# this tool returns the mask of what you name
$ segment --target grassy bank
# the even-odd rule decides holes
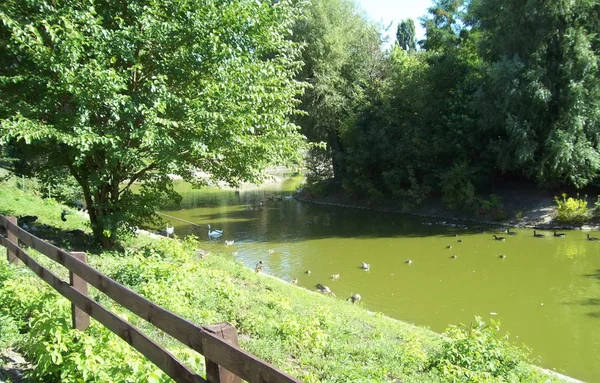
[[[250,270],[224,256],[213,255],[200,259],[193,251],[202,245],[194,238],[178,240],[141,237],[125,240],[121,252],[89,252],[88,259],[93,266],[151,300],[198,324],[210,324],[227,321],[237,327],[242,347],[302,380],[309,382],[395,382],[496,381],[533,382],[548,380],[529,366],[525,351],[511,344],[495,333],[495,326],[476,322],[469,328],[453,327],[442,337],[428,330],[368,312],[358,305],[317,294]],[[84,333],[70,329],[70,304],[30,272],[0,261],[0,347],[13,347],[21,351],[34,365],[32,377],[39,381],[79,382],[86,381],[161,382],[169,379],[134,350],[94,321],[92,327]],[[51,200],[44,200],[5,185],[0,188],[0,214],[11,215],[38,215],[34,226],[37,236],[49,238],[68,250],[80,250],[89,243],[87,237],[74,229],[86,231],[84,218],[74,213],[67,216],[67,222],[60,221],[60,213],[64,207]],[[92,289],[91,296],[134,323],[198,371],[204,370],[202,357],[166,336],[109,301],[100,293]],[[55,270],[59,269],[39,255],[37,260]]]

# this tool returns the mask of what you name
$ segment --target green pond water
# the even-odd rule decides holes
[[[583,231],[570,231],[565,238],[554,238],[551,232],[543,232],[545,238],[534,238],[531,230],[515,230],[516,236],[507,236],[485,226],[483,234],[474,226],[465,228],[397,214],[310,204],[288,199],[269,201],[270,195],[289,196],[300,184],[302,179],[282,177],[262,186],[233,189],[206,188],[195,190],[185,183],[178,183],[176,188],[184,197],[180,206],[165,206],[161,212],[200,225],[196,226],[173,218],[165,217],[174,227],[177,235],[196,234],[204,243],[202,249],[222,252],[252,268],[261,260],[265,263],[264,272],[288,281],[297,278],[299,286],[312,290],[318,282],[327,286],[340,298],[347,298],[353,293],[360,293],[364,308],[442,332],[449,324],[468,323],[476,316],[499,320],[503,331],[510,333],[512,340],[529,346],[540,365],[588,382],[600,382],[600,242],[587,242]],[[225,233],[215,241],[208,238],[206,224]],[[508,237],[504,242],[494,240],[492,234]],[[371,264],[369,272],[360,268],[362,262]],[[340,274],[339,279],[331,280],[331,274]],[[225,240],[234,240],[233,244],[226,247]],[[404,263],[411,258],[412,264]]]

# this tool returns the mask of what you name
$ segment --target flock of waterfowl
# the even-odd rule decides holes
[[[318,283],[315,287],[317,291],[327,295],[336,296],[328,286]],[[350,297],[346,300],[354,304],[362,299],[360,294],[352,293]],[[265,266],[262,260],[256,264],[255,270],[257,273],[264,269]],[[366,271],[370,271],[371,265],[363,261],[359,268]],[[494,234],[492,236],[495,241],[506,241],[506,237]],[[594,237],[589,234],[586,234],[586,241],[600,241],[600,238]],[[566,233],[559,233],[555,230],[552,235],[553,237],[562,238],[566,237]],[[544,238],[546,235],[533,230],[533,238]],[[330,280],[336,280],[340,278],[340,273],[330,275]],[[510,228],[506,228],[506,235],[511,236],[517,235],[517,233],[510,231]],[[296,285],[298,284],[298,278],[293,278],[289,283]],[[410,265],[413,263],[413,259],[408,259],[403,263]],[[500,254],[499,259],[506,259],[506,254]],[[455,253],[449,257],[452,259],[457,259],[458,257]],[[270,249],[266,252],[273,255],[274,249]],[[445,249],[453,249],[453,245],[447,245]],[[305,274],[311,275],[311,270],[306,270]],[[457,239],[457,243],[463,243],[463,239]],[[458,238],[458,233],[454,235]]]

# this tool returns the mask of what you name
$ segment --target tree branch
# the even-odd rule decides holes
[[[153,163],[147,166],[147,167],[140,170],[132,176],[126,186],[119,191],[119,195],[123,193],[125,190],[129,189],[132,184],[148,171],[156,168],[156,165],[157,164]]]

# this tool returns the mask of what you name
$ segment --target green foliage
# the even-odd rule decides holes
[[[454,164],[453,167],[440,177],[441,181],[442,201],[449,207],[453,209],[465,211],[473,211],[478,201],[475,188],[473,181],[475,174],[472,168],[469,167],[467,163],[463,162]]]
[[[396,42],[398,46],[402,49],[406,51],[412,51],[416,50],[416,44],[415,29],[414,20],[410,19],[402,20],[398,25],[396,35]]]
[[[467,326],[451,326],[444,334],[444,339],[440,353],[436,355],[431,363],[430,368],[438,370],[445,381],[460,382],[490,382],[494,381],[509,382],[542,382],[549,379],[540,373],[533,372],[529,366],[529,350],[509,343],[508,335],[499,335],[499,324],[492,320],[488,326],[480,317],[476,317],[474,322]]]
[[[481,210],[483,213],[491,215],[494,220],[502,220],[506,218],[506,213],[503,206],[501,198],[495,194],[490,195],[488,200],[483,199],[481,202]]]
[[[563,193],[560,198],[556,196],[554,199],[557,205],[557,214],[555,219],[560,222],[580,224],[590,218],[590,213],[588,210],[587,196],[581,199],[577,193],[576,198],[568,197],[566,193]]]
[[[294,0],[279,1],[275,4],[250,0],[221,1],[198,3],[190,0],[121,2],[43,1],[25,4],[16,0],[8,0],[0,3],[0,120],[0,144],[14,143],[25,144],[33,173],[68,172],[77,181],[90,212],[90,222],[96,241],[107,247],[113,246],[119,231],[130,229],[153,216],[155,207],[162,201],[176,199],[169,174],[176,174],[201,185],[207,181],[195,176],[198,170],[209,173],[213,179],[235,184],[261,180],[268,165],[298,163],[303,142],[298,128],[288,120],[295,113],[296,97],[304,86],[293,78],[299,70],[299,46],[288,39],[298,12]],[[141,183],[136,195],[130,189],[134,182]]]
[[[381,38],[377,24],[369,21],[353,0],[312,0],[306,7],[302,17],[298,19],[294,26],[294,40],[305,45],[302,55],[304,65],[297,77],[298,81],[306,81],[310,86],[302,96],[300,108],[304,113],[295,119],[309,140],[318,143],[323,142],[327,144],[329,160],[332,164],[334,176],[340,178],[344,171],[342,155],[344,151],[340,137],[347,125],[364,102],[371,84],[378,81]]]

